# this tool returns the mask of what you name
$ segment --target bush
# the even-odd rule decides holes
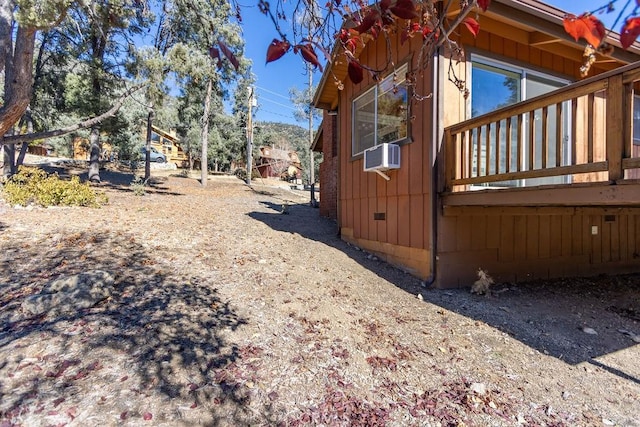
[[[247,173],[246,174],[246,169],[240,168],[237,169],[232,173],[238,178],[244,181],[246,181]],[[261,176],[259,172],[255,169],[253,169],[252,172],[252,180],[261,178]]]
[[[135,196],[144,196],[146,193],[146,187],[148,183],[148,180],[144,180],[142,177],[138,176],[131,182],[130,186]]]
[[[19,171],[4,184],[3,191],[6,202],[10,204],[26,206],[31,203],[43,206],[76,206],[97,207],[108,202],[106,195],[96,192],[86,183],[81,183],[78,176],[73,176],[70,181],[60,179],[57,174],[50,175],[38,168],[20,167]]]

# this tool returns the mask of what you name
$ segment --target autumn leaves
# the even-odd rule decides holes
[[[363,3],[355,1],[329,0],[325,7],[322,20],[328,20],[331,15],[336,14],[346,22],[333,37],[338,41],[347,58],[349,79],[354,83],[360,83],[363,79],[364,71],[369,69],[357,59],[357,49],[365,44],[366,39],[375,38],[388,29],[400,19],[409,21],[400,36],[402,43],[416,36],[422,37],[424,44],[437,43],[440,38],[447,38],[442,20],[435,18],[445,12],[437,12],[432,1],[415,2],[411,0],[380,0],[371,6],[362,6]],[[320,49],[324,54],[326,59],[330,60],[329,52],[322,45],[310,37],[302,39],[301,43],[292,46],[280,29],[278,24],[279,14],[273,15],[268,2],[260,0],[260,10],[272,19],[280,35],[280,39],[273,39],[267,50],[266,63],[277,60],[293,48],[294,54],[300,54],[304,61],[322,70],[322,66],[314,48]],[[563,18],[564,30],[577,41],[583,38],[588,44],[584,57],[593,56],[597,52],[603,54],[609,53],[612,47],[603,42],[606,35],[606,30],[602,22],[591,12],[579,16],[568,14]],[[640,16],[635,16],[635,10],[626,18],[620,34],[620,42],[624,49],[629,48],[640,35]],[[468,16],[456,22],[463,25],[475,38],[480,30],[480,24],[476,18]],[[490,5],[491,0],[474,0],[475,5],[469,2],[466,7],[477,7],[485,12]],[[609,2],[608,7],[604,6],[600,10],[611,11],[613,2]],[[636,0],[636,5],[640,7],[640,0]],[[324,24],[319,21],[318,26]]]

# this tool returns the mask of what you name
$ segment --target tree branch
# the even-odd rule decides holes
[[[0,145],[6,145],[33,141],[39,139],[43,139],[61,136],[78,130],[91,127],[116,114],[127,98],[145,86],[145,84],[139,84],[127,90],[113,105],[109,110],[102,114],[82,121],[73,125],[62,128],[56,130],[11,136],[7,136],[0,141]]]

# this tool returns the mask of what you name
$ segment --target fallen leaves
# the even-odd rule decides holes
[[[383,426],[387,425],[390,419],[390,409],[386,406],[378,402],[369,402],[355,396],[347,394],[340,390],[328,388],[326,393],[321,399],[319,404],[307,409],[298,417],[287,420],[286,425],[298,427],[308,425],[346,425],[359,427],[370,426]]]
[[[371,356],[366,358],[366,362],[372,367],[373,374],[375,374],[380,370],[395,371],[398,369],[397,362],[393,359],[377,356]]]

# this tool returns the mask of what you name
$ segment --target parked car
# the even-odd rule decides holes
[[[150,161],[153,162],[163,163],[166,162],[166,158],[165,154],[161,153],[155,148],[154,147],[150,147]],[[140,148],[140,152],[143,161],[145,160],[146,152],[146,147],[144,146]]]

